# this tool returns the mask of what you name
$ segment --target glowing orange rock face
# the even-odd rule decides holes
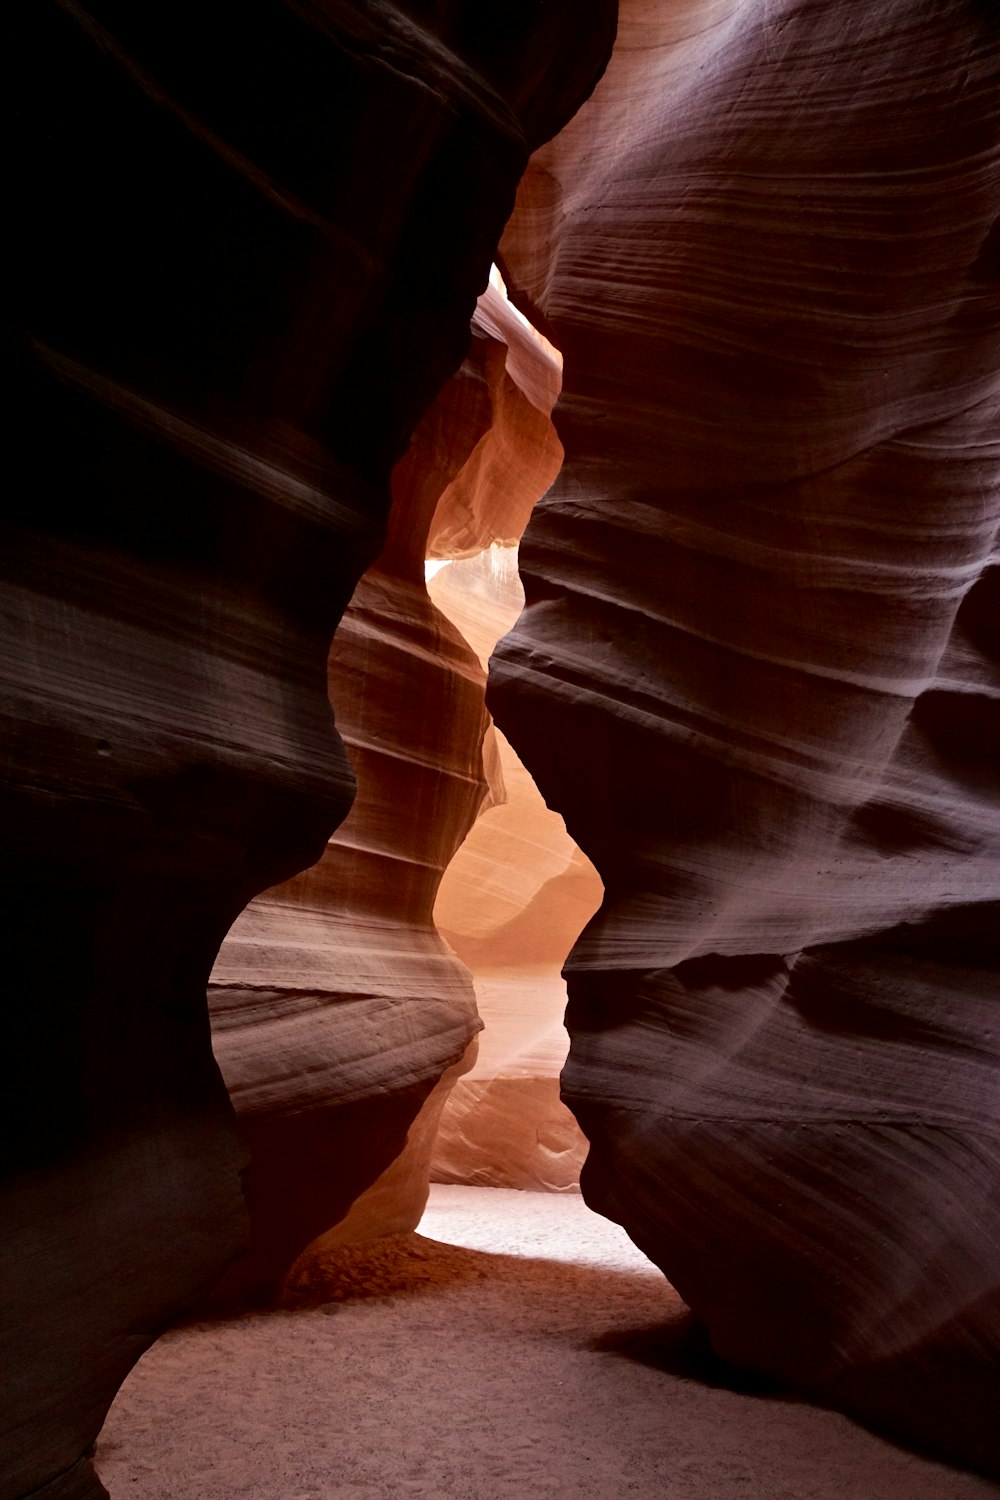
[[[583,1180],[590,1201],[623,1223],[707,1321],[718,1350],[979,1463],[998,1463],[995,1411],[1000,1408],[997,1018],[998,890],[997,678],[998,188],[1000,169],[1000,33],[983,6],[904,3],[623,5],[618,52],[594,99],[532,166],[503,248],[510,281],[537,306],[567,362],[558,424],[567,464],[533,518],[520,554],[528,607],[495,658],[489,703],[551,805],[599,869],[608,895],[569,962],[571,1051],[563,1084],[593,1147]]]
[[[469,975],[437,934],[431,913],[440,876],[474,819],[487,788],[480,751],[486,726],[483,669],[461,635],[430,603],[423,579],[429,520],[442,490],[467,460],[490,421],[478,381],[469,373],[451,380],[394,477],[394,504],[387,550],[354,592],[329,658],[330,698],[358,780],[355,804],[317,866],[250,903],[219,952],[210,993],[214,1046],[251,1155],[248,1191],[253,1240],[249,1257],[236,1266],[218,1296],[267,1295],[306,1244],[341,1220],[352,1202],[402,1150],[410,1123],[443,1072],[460,1060],[479,1027]],[[426,1196],[426,1167],[397,1197],[381,1232],[414,1227]]]
[[[556,1191],[576,1188],[587,1145],[574,1119],[560,1100],[558,1077],[568,1045],[563,1022],[567,991],[560,971],[573,943],[601,901],[602,886],[592,866],[568,836],[561,817],[549,810],[503,734],[493,731],[504,794],[484,808],[445,874],[434,910],[440,931],[473,973],[478,1008],[485,1024],[475,1064],[456,1085],[444,1106],[432,1164],[433,1180]],[[511,560],[509,578],[499,571],[496,551],[445,569],[430,582],[432,597],[486,657],[519,613],[523,595]]]
[[[483,765],[485,660],[427,596],[425,557],[476,552],[519,535],[534,504],[558,471],[562,454],[549,415],[559,387],[559,363],[493,286],[478,300],[468,358],[423,419],[393,477],[394,498],[386,548],[355,590],[329,656],[329,691],[357,778],[356,802],[317,866],[252,902],[233,927],[216,962],[210,992],[214,1045],[251,1156],[247,1182],[252,1244],[215,1293],[217,1300],[272,1295],[285,1271],[308,1243],[339,1225],[334,1240],[414,1228],[426,1199],[434,1125],[445,1101],[437,1080],[471,1065],[479,1022],[470,974],[438,934],[432,914],[439,882],[484,803],[507,797],[491,740],[492,791]],[[494,608],[482,590],[469,595],[460,624],[472,640],[496,618],[490,644],[514,615]],[[566,996],[557,969],[590,911],[585,909],[551,965],[558,1007],[545,1021],[559,1027]],[[522,1025],[537,1028],[538,975],[523,973]],[[544,1106],[574,1142],[576,1175],[581,1137],[556,1096]],[[349,1206],[398,1156],[410,1135],[405,1157],[343,1224]],[[548,1092],[557,1095],[558,1059],[545,1062]]]
[[[491,729],[486,751],[496,786],[445,873],[433,913],[440,930],[473,974],[478,1008],[485,1025],[474,1064],[444,1104],[432,1161],[434,1180],[550,1190],[575,1189],[587,1143],[560,1099],[558,1079],[567,1044],[563,1020],[567,993],[560,971],[571,945],[601,900],[601,884],[591,865],[567,835],[560,815],[550,812],[504,736]],[[561,384],[561,358],[492,287],[479,306],[480,329],[504,340],[504,361],[490,361],[490,394],[495,417],[489,440],[442,500],[435,518],[434,552],[467,555],[435,574],[429,585],[430,596],[472,645],[485,669],[496,642],[515,622],[523,602],[514,549],[535,502],[557,476],[563,454],[549,416]]]

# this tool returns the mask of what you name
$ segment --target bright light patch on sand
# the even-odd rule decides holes
[[[620,1226],[592,1212],[577,1193],[555,1195],[511,1189],[441,1185],[431,1186],[429,1201],[417,1232],[436,1241],[478,1251],[642,1274],[662,1279],[662,1273],[637,1249]]]

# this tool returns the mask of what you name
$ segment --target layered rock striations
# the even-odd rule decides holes
[[[15,218],[22,252],[14,281],[20,330],[6,347],[15,483],[4,500],[4,763],[8,1071],[4,1090],[2,1498],[43,1492],[57,1500],[103,1494],[86,1454],[119,1381],[159,1329],[214,1278],[243,1242],[239,1148],[225,1091],[211,1055],[204,986],[224,933],[251,896],[316,860],[350,803],[353,780],[326,705],[326,657],[335,623],[385,533],[390,470],[420,414],[465,352],[470,317],[528,150],[560,126],[592,86],[611,42],[612,6],[585,32],[564,3],[512,17],[491,7],[346,3],[127,7],[62,0],[19,13],[12,127],[25,166]]]
[[[306,1244],[334,1229],[339,1240],[414,1229],[426,1202],[431,1149],[447,1086],[473,1059],[479,1022],[470,974],[439,935],[432,914],[440,880],[484,804],[507,796],[491,736],[484,765],[486,669],[459,629],[431,603],[424,580],[427,555],[482,548],[523,528],[531,507],[558,470],[561,452],[548,416],[559,385],[552,360],[494,286],[476,304],[469,353],[422,420],[393,476],[393,505],[385,549],[356,588],[330,651],[327,686],[358,782],[354,806],[315,867],[250,902],[221,947],[209,991],[214,1046],[249,1155],[250,1250],[213,1294],[216,1302],[270,1295]],[[350,1204],[400,1155],[409,1133],[409,1149],[343,1224]]]
[[[586,1149],[585,1138],[559,1096],[558,1077],[569,1043],[563,1022],[567,990],[560,970],[574,942],[600,903],[603,888],[591,864],[568,836],[561,816],[549,810],[504,734],[494,731],[505,796],[486,806],[444,874],[433,913],[440,931],[473,974],[477,1005],[485,1024],[474,1065],[455,1085],[443,1107],[432,1159],[434,1181],[553,1191],[575,1190]],[[429,583],[431,596],[486,661],[500,636],[514,624],[523,602],[514,549],[494,549],[439,571]]]
[[[1000,1405],[1000,1099],[997,1009],[1000,841],[997,522],[1000,460],[1000,26],[976,3],[695,3],[665,8],[625,3],[614,61],[590,104],[533,162],[503,247],[507,277],[565,353],[562,475],[535,513],[520,554],[528,607],[494,658],[489,703],[546,797],[598,868],[608,894],[569,961],[571,1049],[563,1089],[592,1143],[583,1185],[589,1202],[621,1221],[707,1322],[717,1351],[978,1465],[1000,1466],[995,1414]]]
[[[336,1244],[413,1229],[424,1210],[439,1121],[455,1079],[475,1061],[480,989],[461,960],[464,949],[451,931],[439,937],[436,898],[443,873],[475,913],[494,907],[502,927],[513,912],[471,873],[465,840],[482,812],[510,817],[512,770],[484,709],[485,657],[521,607],[515,565],[511,563],[513,604],[497,601],[487,560],[522,532],[533,505],[558,472],[563,454],[549,417],[560,383],[559,361],[493,284],[476,303],[469,354],[421,421],[393,476],[393,504],[385,549],[356,588],[329,654],[328,689],[358,780],[357,800],[315,867],[254,899],[236,921],[220,951],[209,990],[214,1046],[250,1158],[246,1179],[251,1225],[251,1247],[211,1294],[215,1306],[272,1296],[300,1252],[311,1262]],[[562,1177],[573,1178],[581,1155],[579,1132],[554,1093],[558,1063],[545,1056],[530,1074],[535,1093],[476,1114],[479,1134],[515,1109],[519,1131],[568,1138],[555,1152]],[[539,975],[526,966],[520,975],[519,1040],[558,1025],[566,997],[555,972],[596,901],[575,918],[551,965],[557,1003],[538,1021]],[[567,867],[573,846],[543,804],[534,822],[557,824],[562,838],[550,875]],[[425,584],[425,559],[456,554],[471,556]],[[456,594],[440,582],[458,566],[483,586]],[[486,831],[489,867],[515,870],[506,847],[498,850]],[[543,1175],[554,1151],[532,1145],[545,1159],[535,1170]],[[487,1003],[491,1044],[497,1018]]]

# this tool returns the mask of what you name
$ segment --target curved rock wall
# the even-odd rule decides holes
[[[247,1178],[252,1247],[213,1294],[216,1301],[273,1296],[281,1277],[307,1244],[339,1224],[338,1237],[398,1233],[416,1227],[426,1199],[433,1128],[444,1100],[437,1081],[461,1062],[480,1027],[470,976],[438,934],[431,914],[441,876],[471,827],[485,796],[503,796],[502,781],[490,793],[483,763],[485,670],[463,636],[431,602],[425,586],[425,559],[445,531],[445,545],[474,544],[519,505],[526,516],[539,488],[525,496],[513,482],[498,506],[497,475],[518,437],[509,419],[520,390],[507,388],[505,324],[518,321],[493,307],[499,296],[490,288],[476,305],[469,354],[422,420],[393,476],[393,505],[385,550],[359,583],[332,644],[328,666],[329,695],[357,777],[355,804],[315,867],[253,900],[234,925],[215,964],[209,994],[215,1051],[251,1158]],[[404,1160],[392,1166],[392,1192],[383,1181],[346,1225],[340,1224],[354,1200],[400,1155],[415,1116],[434,1089]]]
[[[583,1182],[589,1202],[623,1223],[707,1321],[717,1350],[976,1464],[1000,1465],[1000,1238],[997,997],[1000,834],[997,538],[1000,413],[1000,21],[974,1],[708,0],[669,7],[623,4],[618,51],[595,96],[563,135],[535,157],[502,249],[507,278],[565,354],[562,475],[534,514],[520,555],[528,608],[495,656],[489,703],[540,787],[604,877],[607,898],[569,960],[571,1050],[563,1087],[592,1144]]]
[[[311,1260],[336,1244],[413,1229],[425,1205],[436,1131],[451,1085],[475,1061],[478,1019],[471,976],[439,935],[433,914],[439,883],[482,808],[507,802],[504,772],[484,705],[486,660],[467,618],[440,612],[425,588],[425,558],[483,549],[522,532],[531,508],[558,471],[562,453],[549,417],[559,384],[558,364],[494,285],[477,302],[468,357],[430,407],[393,475],[393,505],[385,550],[359,583],[334,640],[328,664],[330,696],[359,781],[354,807],[315,867],[255,899],[237,920],[218,955],[209,992],[215,1049],[251,1160],[246,1176],[251,1223],[251,1249],[212,1292],[214,1305],[271,1297],[300,1252]],[[502,610],[490,646],[514,616]]]
[[[204,985],[226,930],[250,897],[315,860],[350,803],[352,779],[326,705],[326,656],[335,624],[385,531],[391,470],[420,414],[465,353],[469,320],[529,149],[563,124],[600,72],[613,34],[613,6],[601,6],[592,29],[580,29],[567,2],[511,17],[505,7],[411,3],[231,4],[42,0],[12,18],[18,61],[8,99],[20,163],[15,291],[20,330],[6,346],[12,465],[3,518],[5,746],[3,769],[8,1072],[3,1095],[3,1396],[0,1495],[72,1500],[103,1493],[85,1455],[120,1380],[158,1330],[213,1279],[241,1245],[240,1150],[209,1042]]]
[[[569,837],[561,816],[549,810],[503,733],[493,730],[506,796],[484,808],[444,875],[433,912],[440,931],[473,974],[478,1009],[486,1025],[473,1067],[456,1083],[443,1108],[432,1160],[433,1181],[549,1191],[576,1190],[586,1147],[585,1137],[560,1098],[558,1077],[568,1044],[564,1023],[566,987],[560,971],[572,945],[600,903],[603,890],[595,869]],[[498,640],[515,622],[524,601],[513,548],[483,553],[437,572],[429,586],[432,597],[486,661]]]

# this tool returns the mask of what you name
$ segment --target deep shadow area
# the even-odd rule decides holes
[[[664,1324],[612,1333],[597,1338],[591,1346],[595,1352],[618,1355],[681,1379],[697,1381],[713,1389],[726,1390],[747,1396],[772,1397],[791,1402],[800,1399],[797,1394],[776,1381],[726,1362],[713,1349],[707,1327],[694,1313],[688,1311]]]
[[[690,1310],[663,1324],[615,1332],[596,1338],[591,1346],[595,1352],[616,1355],[682,1380],[695,1381],[713,1389],[790,1404],[819,1404],[832,1413],[839,1409],[816,1393],[809,1397],[765,1376],[736,1366],[720,1357],[712,1345],[707,1325]],[[901,1452],[921,1452],[931,1459],[952,1462],[936,1445],[930,1429],[925,1444],[915,1444],[909,1434],[901,1436],[886,1419],[867,1418],[859,1399],[844,1399],[843,1409],[875,1436],[898,1447]],[[969,1473],[988,1480],[1000,1478],[985,1459],[979,1469],[972,1463],[964,1466]],[[969,1388],[967,1408],[971,1420],[982,1405],[977,1388]],[[905,1386],[899,1404],[905,1403]]]

